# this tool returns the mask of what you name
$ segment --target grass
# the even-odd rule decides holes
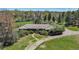
[[[75,26],[76,27],[70,27],[72,26],[66,28],[70,29],[68,30],[79,31],[79,28]]]
[[[42,44],[38,47],[37,46],[36,50],[79,50],[79,35],[76,35],[72,36],[68,36],[56,39],[48,41]],[[43,46],[45,47],[42,47]]]
[[[28,22],[16,22],[16,27],[18,27],[22,26],[26,24],[32,24],[34,22],[30,21]]]
[[[10,46],[4,48],[3,50],[24,50],[26,48],[24,47],[28,47],[26,46],[30,44],[30,43],[32,44],[37,41],[32,37],[31,33],[30,35],[20,38],[17,42]],[[39,35],[40,39],[44,37],[40,35]],[[35,34],[36,37],[38,34]]]

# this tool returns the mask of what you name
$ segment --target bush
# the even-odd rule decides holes
[[[63,32],[65,29],[63,25],[56,25],[56,26],[55,30],[61,32]]]
[[[22,37],[29,34],[29,31],[25,30],[21,30],[17,33],[19,33],[19,37]]]
[[[34,32],[31,30],[21,30],[18,32],[20,37],[22,37],[29,34],[33,34]]]
[[[48,35],[48,31],[44,30],[39,31],[40,33],[40,34],[44,35]]]
[[[49,31],[55,32],[59,32],[57,31],[62,32],[65,30],[65,29],[63,25],[58,25],[56,24],[53,26],[52,27]]]
[[[27,31],[30,33],[28,34],[33,34],[35,32],[31,30]]]
[[[56,35],[63,34],[61,33],[65,30],[63,25],[59,25],[55,24],[56,25],[53,25],[51,29],[49,31],[49,35]]]

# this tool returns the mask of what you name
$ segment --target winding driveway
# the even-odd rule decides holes
[[[53,36],[49,36],[45,38],[43,38],[40,40],[33,35],[35,34],[32,34],[32,37],[36,39],[38,41],[33,44],[29,45],[24,49],[27,50],[32,50],[36,49],[39,45],[47,41],[52,40],[56,38],[59,38],[65,36],[71,35],[75,35],[79,34],[79,31],[73,31],[66,29],[63,33],[62,35]]]

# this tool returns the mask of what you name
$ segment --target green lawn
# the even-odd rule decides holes
[[[68,30],[79,31],[79,28],[75,26],[76,27],[70,27],[72,26],[66,28],[70,29]]]
[[[17,42],[10,46],[4,48],[3,50],[24,50],[25,48],[25,46],[26,48],[28,44],[29,46],[30,42],[32,44],[38,40],[36,40],[34,39],[31,34],[30,35],[20,38]],[[36,34],[34,35],[37,36],[37,35],[41,38],[39,39],[43,38],[43,36]]]
[[[32,24],[34,22],[30,21],[28,22],[16,22],[16,27],[18,27],[22,26],[26,24]]]
[[[76,35],[72,36],[68,36],[56,39],[48,41],[42,44],[38,47],[37,48],[36,50],[79,50],[79,35]]]

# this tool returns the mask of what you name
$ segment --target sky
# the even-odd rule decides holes
[[[79,8],[0,8],[0,10],[14,10],[27,11],[31,11],[29,10],[34,11],[57,11],[61,12],[66,11],[74,11],[78,9]]]

